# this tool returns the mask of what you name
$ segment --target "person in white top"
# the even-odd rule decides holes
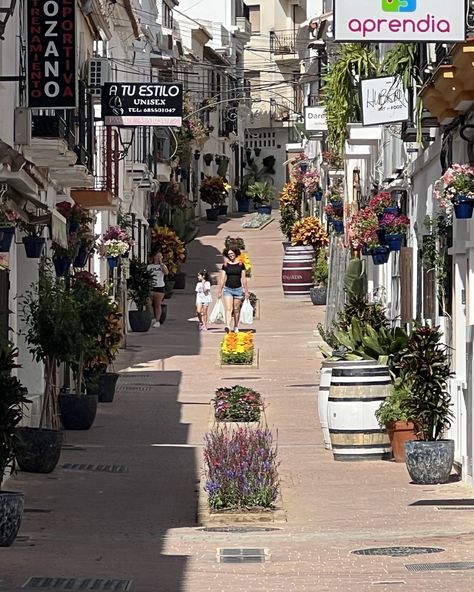
[[[211,293],[211,286],[208,273],[205,269],[198,272],[198,281],[195,288],[196,296],[196,309],[199,322],[199,329],[203,331],[207,331],[208,307],[212,300]]]
[[[164,278],[169,273],[166,265],[163,261],[162,252],[158,251],[152,256],[152,263],[147,266],[147,269],[152,272],[153,278],[153,284],[151,296],[152,304],[154,315],[154,320],[153,327],[159,327],[160,324],[159,320],[161,316],[162,308],[161,304],[164,298],[165,286]]]

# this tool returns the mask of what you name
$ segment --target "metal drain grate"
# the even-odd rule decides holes
[[[118,473],[124,473],[128,472],[128,468],[124,465],[117,465],[105,464],[107,465],[100,464],[96,465],[92,464],[67,463],[61,466],[64,469],[70,470],[89,471],[101,472]]]
[[[431,571],[439,571],[443,570],[450,571],[455,571],[470,570],[474,569],[474,562],[453,562],[449,563],[431,563],[409,564],[404,565],[408,571],[413,573]]]
[[[100,579],[88,578],[59,578],[37,577],[31,577],[23,584],[23,588],[51,589],[55,590],[82,591],[97,591],[120,592],[129,592],[133,580]]]
[[[474,510],[474,506],[472,507],[458,506],[460,507],[451,506],[448,506],[444,507],[438,507],[436,508],[437,510],[446,511],[452,510],[457,511],[463,511],[468,510],[472,511]]]
[[[406,583],[406,581],[400,580],[395,580],[391,581],[387,580],[388,581],[376,581],[372,582],[372,585],[376,585],[374,586],[381,585],[385,586],[392,585],[405,585]]]
[[[218,563],[264,563],[267,559],[267,555],[264,548],[220,548],[218,551]]]
[[[234,376],[230,377],[221,377],[221,380],[233,380],[231,381],[238,380],[259,380],[263,379],[261,377],[245,376]]]
[[[446,550],[441,548],[425,547],[394,546],[396,547],[371,548],[355,550],[351,552],[352,554],[370,556],[380,556],[403,557],[418,554],[429,554],[442,552]]]
[[[265,527],[204,527],[199,529],[200,531],[205,532],[213,532],[236,533],[247,533],[270,532],[283,530],[281,528]]]
[[[24,513],[51,513],[52,510],[50,509],[32,508],[24,508]]]
[[[129,385],[125,385],[121,386],[119,385],[116,390],[118,392],[151,392],[156,387],[152,386],[143,386]],[[172,386],[174,385],[169,385]]]
[[[319,386],[315,383],[311,383],[313,384],[296,384],[284,385],[288,388],[301,388],[314,387]]]

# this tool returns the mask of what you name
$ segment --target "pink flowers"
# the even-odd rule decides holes
[[[448,211],[452,206],[453,201],[456,201],[457,196],[466,196],[471,199],[474,199],[474,168],[466,164],[462,164],[455,163],[434,183],[433,196],[438,200],[440,207]]]
[[[309,171],[304,174],[303,179],[303,184],[307,192],[311,193],[315,193],[320,188],[319,183],[320,179],[320,175],[315,171]]]
[[[377,214],[382,214],[384,209],[391,206],[392,202],[391,198],[391,194],[388,192],[382,192],[372,197],[369,201],[368,206]]]
[[[380,222],[380,226],[384,227],[386,234],[405,234],[410,223],[409,219],[406,216],[389,213],[385,213],[382,218]]]

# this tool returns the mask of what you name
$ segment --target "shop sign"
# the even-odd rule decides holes
[[[407,93],[403,87],[403,81],[398,77],[378,77],[380,78],[364,79],[361,80],[361,90],[362,122],[364,126],[386,124],[409,120],[409,111]]]
[[[101,96],[102,106],[102,115],[105,125],[130,126],[157,126],[178,127],[182,126],[183,92],[182,85],[173,83],[107,83],[102,86]]]
[[[75,108],[77,99],[76,52],[75,0],[27,0],[27,84],[28,108],[52,108],[56,109]]]
[[[429,42],[465,42],[465,0],[334,0],[334,33],[335,41],[359,42],[367,41],[392,42],[408,41]]]
[[[327,131],[327,122],[326,118],[325,107],[319,106],[306,106],[304,110],[305,124],[305,132],[322,132]]]

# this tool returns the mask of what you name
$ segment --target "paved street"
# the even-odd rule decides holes
[[[263,230],[241,229],[242,216],[211,224],[203,223],[200,238],[189,246],[186,291],[176,291],[168,303],[168,319],[164,325],[145,334],[130,334],[116,365],[122,372],[114,404],[101,404],[94,426],[88,432],[67,432],[67,443],[57,470],[50,475],[19,474],[7,487],[25,491],[27,509],[18,540],[11,548],[1,550],[0,592],[18,591],[29,578],[61,578],[131,580],[130,592],[277,591],[350,592],[406,590],[463,592],[474,590],[474,571],[409,571],[405,565],[460,562],[474,562],[474,507],[445,505],[447,500],[473,499],[472,491],[456,480],[444,486],[411,486],[405,466],[389,462],[336,463],[324,448],[317,415],[316,392],[320,360],[313,332],[325,311],[309,302],[284,301],[281,288],[282,238],[275,220]],[[217,385],[246,384],[264,394],[268,424],[278,435],[282,495],[287,523],[253,524],[255,530],[264,526],[272,530],[249,532],[206,532],[196,525],[197,497],[201,467],[202,441],[209,422],[209,402]],[[222,327],[200,334],[194,315],[195,273],[203,267],[214,271],[221,262],[220,253],[227,234],[244,236],[253,268],[250,288],[261,298],[260,319],[255,322],[255,339],[260,355],[259,368],[223,369],[217,365],[218,347],[223,334]],[[264,564],[217,563],[220,548],[264,548],[268,558]],[[353,555],[351,550],[396,546],[437,547],[443,552],[402,557]],[[86,470],[88,465],[121,465],[121,472]],[[29,582],[45,589],[53,582],[33,580]],[[110,583],[109,590],[126,590],[126,584]]]

